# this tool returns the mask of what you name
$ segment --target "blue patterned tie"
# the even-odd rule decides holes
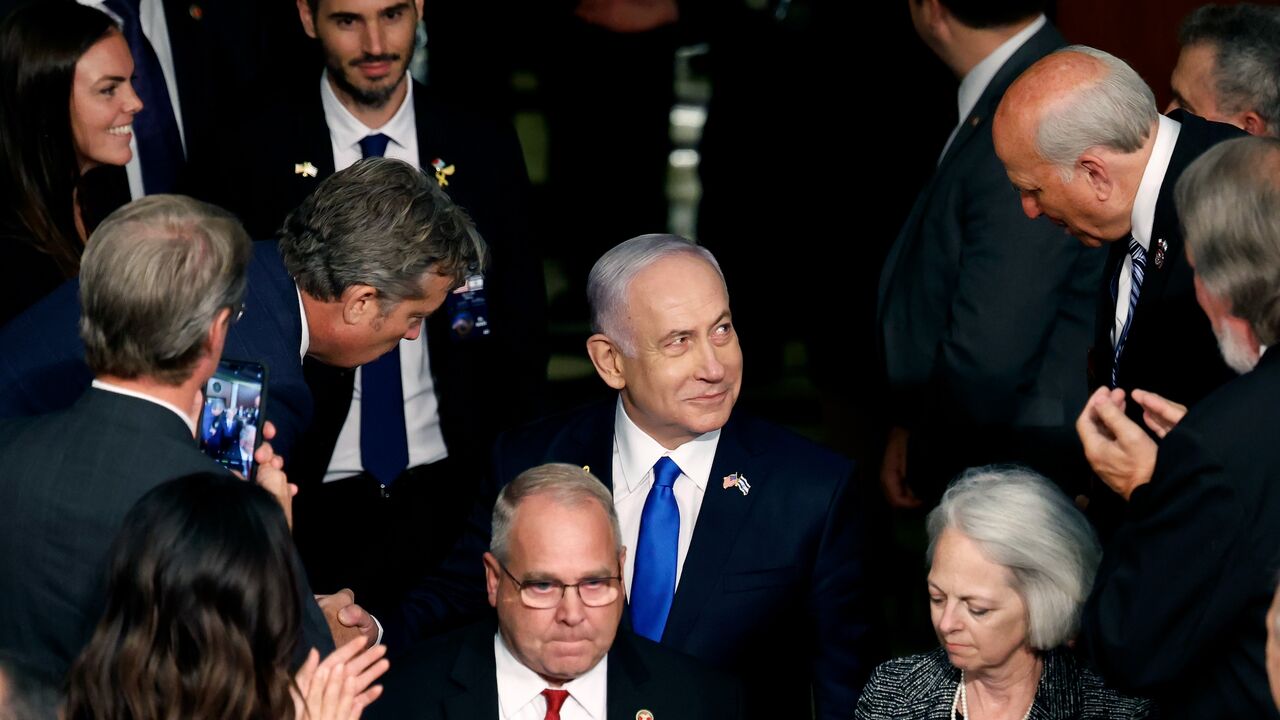
[[[361,368],[361,413],[360,444],[362,467],[384,487],[389,487],[409,463],[408,445],[406,433],[399,346]],[[364,157],[382,157],[390,139],[381,133],[363,137],[359,142]]]
[[[1146,260],[1146,252],[1140,244],[1130,235],[1128,239],[1128,250],[1132,259],[1131,286],[1128,315],[1114,346],[1113,364],[1111,370],[1111,387],[1116,387],[1117,381],[1118,366],[1130,328],[1132,324],[1136,310],[1144,277]],[[1116,285],[1113,289],[1113,297],[1118,294],[1118,283],[1119,275],[1117,274]]]
[[[648,494],[643,509],[636,552],[630,602],[633,628],[638,634],[656,642],[660,642],[675,593],[680,521],[679,512],[673,490],[674,483],[681,473],[681,469],[671,458],[663,456],[653,467],[654,483]]]
[[[139,0],[105,0],[104,5],[121,19],[123,33],[135,63],[133,86],[143,105],[143,109],[134,117],[133,125],[146,194],[169,193],[175,190],[180,170],[185,160],[179,129],[161,65],[152,45],[144,35],[139,18]]]

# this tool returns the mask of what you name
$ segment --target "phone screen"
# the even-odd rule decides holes
[[[204,402],[198,427],[199,445],[205,453],[228,469],[241,473],[245,479],[252,479],[254,451],[261,442],[261,423],[266,400],[266,368],[260,363],[223,359],[206,385]]]

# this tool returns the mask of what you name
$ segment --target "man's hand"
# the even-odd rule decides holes
[[[1128,418],[1124,412],[1124,390],[1099,388],[1088,401],[1076,424],[1076,428],[1083,445],[1087,459],[1094,470],[1112,490],[1127,500],[1136,488],[1150,481],[1156,461],[1157,446],[1142,428]]]
[[[288,525],[292,529],[292,498],[297,492],[297,486],[288,482],[287,476],[283,471],[283,458],[275,454],[268,440],[275,436],[275,426],[270,421],[263,423],[262,434],[264,440],[254,453],[254,461],[257,466],[256,481],[260,486],[267,490],[277,499],[284,511]]]
[[[1145,423],[1159,438],[1163,438],[1187,414],[1187,407],[1167,399],[1157,394],[1139,389],[1134,389],[1130,398],[1144,409],[1143,419]]]
[[[336,645],[340,647],[357,637],[363,637],[369,647],[377,642],[378,628],[371,615],[355,603],[353,590],[344,588],[331,595],[317,595],[316,599],[325,616]]]
[[[894,426],[890,431],[887,442],[880,477],[883,492],[890,506],[895,508],[908,509],[920,507],[922,503],[906,482],[907,450],[909,435],[908,429]]]

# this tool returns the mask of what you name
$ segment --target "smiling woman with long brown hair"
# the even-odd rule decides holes
[[[0,254],[8,279],[0,293],[0,325],[77,272],[85,241],[96,222],[129,197],[110,197],[110,183],[86,183],[86,172],[101,166],[124,166],[131,158],[132,118],[143,106],[132,86],[133,61],[125,39],[109,15],[71,0],[44,0],[19,7],[0,24]]]

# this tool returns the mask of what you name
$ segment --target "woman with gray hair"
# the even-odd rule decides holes
[[[964,718],[970,720],[1034,718],[1146,718],[1153,712],[1148,701],[1123,696],[1105,687],[1100,678],[1078,664],[1065,644],[1073,638],[1101,556],[1098,540],[1084,516],[1052,483],[1031,471],[1017,468],[988,467],[969,470],[953,482],[928,518],[928,587],[933,625],[942,647],[928,653],[890,661],[877,668],[863,691],[854,716],[860,720],[887,718]]]

